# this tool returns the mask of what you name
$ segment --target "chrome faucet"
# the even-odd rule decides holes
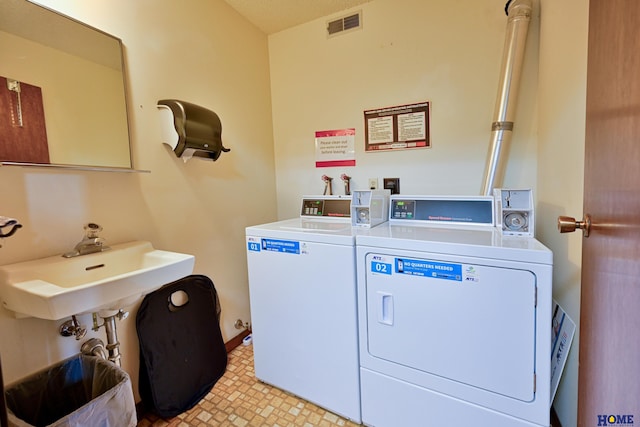
[[[84,226],[85,234],[83,238],[75,247],[72,251],[63,254],[62,256],[66,258],[74,257],[108,250],[110,249],[104,238],[98,236],[98,232],[102,231],[102,227],[95,223],[89,223]]]

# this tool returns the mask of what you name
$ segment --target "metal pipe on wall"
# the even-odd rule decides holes
[[[492,125],[490,148],[487,158],[482,191],[482,195],[490,195],[497,183],[501,183],[504,171],[503,153],[507,150],[512,137],[513,121],[517,98],[517,93],[521,75],[529,23],[531,18],[532,8],[531,0],[510,0],[505,7],[508,17],[505,41],[498,92]]]

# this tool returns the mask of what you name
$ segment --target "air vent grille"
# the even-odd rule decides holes
[[[357,12],[357,13],[346,16],[327,22],[327,30],[328,36],[336,35],[336,34],[350,30],[361,28],[361,12]]]
[[[359,27],[360,25],[360,16],[359,14],[355,14],[344,18],[343,20],[344,22],[344,30],[347,30]]]
[[[327,30],[329,35],[331,35],[335,34],[344,30],[344,24],[343,19],[338,19],[340,20],[335,20],[328,23]]]

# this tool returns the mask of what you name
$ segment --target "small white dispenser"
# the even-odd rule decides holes
[[[494,189],[494,195],[496,206],[496,227],[500,228],[503,235],[524,236],[534,237],[534,227],[535,223],[532,190],[530,189]]]
[[[359,227],[370,228],[387,221],[388,217],[389,206],[390,190],[386,189],[382,190],[356,190],[352,192],[351,209],[351,221],[353,227]]]

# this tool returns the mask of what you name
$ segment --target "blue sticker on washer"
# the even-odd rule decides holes
[[[254,241],[250,241],[247,243],[247,247],[248,251],[260,252],[261,250],[261,248],[260,243]]]
[[[428,277],[449,280],[462,281],[462,265],[458,264],[443,263],[426,260],[422,260],[401,258],[395,258],[395,272],[399,274],[403,274]]]
[[[262,238],[262,250],[279,252],[283,253],[300,254],[300,242],[287,240],[267,239]]]

